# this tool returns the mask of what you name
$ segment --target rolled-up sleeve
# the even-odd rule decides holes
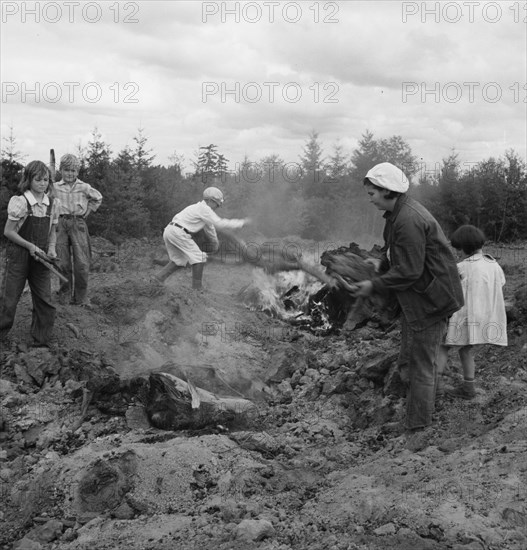
[[[88,188],[86,193],[88,200],[87,212],[94,212],[100,207],[103,198],[101,193],[97,190],[88,184],[85,184]]]
[[[51,215],[51,221],[52,225],[54,225],[58,224],[61,204],[59,199],[55,198],[53,201],[53,203]]]

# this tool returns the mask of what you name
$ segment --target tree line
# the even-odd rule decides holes
[[[423,203],[441,223],[447,235],[460,225],[469,223],[481,228],[491,241],[510,242],[527,239],[527,175],[525,161],[512,149],[499,158],[492,157],[470,165],[462,165],[454,151],[435,167],[420,164],[407,142],[400,136],[378,139],[368,129],[363,133],[357,147],[348,154],[340,143],[334,144],[329,155],[325,156],[318,132],[310,132],[296,162],[287,162],[278,153],[255,161],[246,157],[231,170],[228,161],[215,144],[200,147],[192,161],[192,171],[186,172],[182,157],[174,153],[168,166],[155,164],[155,157],[142,130],[133,138],[133,145],[115,154],[96,127],[86,148],[78,147],[76,153],[82,161],[79,178],[100,189],[104,199],[99,211],[88,219],[91,233],[116,241],[129,237],[158,236],[174,214],[189,204],[200,199],[204,188],[211,185],[220,186],[227,199],[220,215],[227,217],[253,217],[255,228],[268,237],[299,236],[306,239],[321,240],[333,239],[365,242],[374,234],[379,235],[383,223],[379,212],[370,205],[362,184],[366,171],[379,162],[391,162],[401,168],[412,182],[409,193]],[[16,139],[11,135],[3,140],[1,162],[0,224],[5,225],[7,202],[16,190],[23,164],[23,156],[16,148]]]

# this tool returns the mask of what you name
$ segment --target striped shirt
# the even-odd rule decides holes
[[[66,183],[62,180],[53,184],[55,196],[60,200],[60,215],[70,215],[85,216],[87,213],[96,211],[99,207],[102,201],[102,194],[90,185],[77,179],[72,185]]]
[[[16,222],[15,231],[18,233],[28,215],[28,201],[32,208],[32,214],[36,217],[46,217],[47,208],[50,202],[48,195],[44,194],[42,201],[38,202],[32,192],[28,190],[22,195],[13,196],[9,202],[7,211],[9,220]],[[60,201],[55,198],[52,206],[50,220],[50,231],[52,225],[58,223],[58,219],[60,208]]]

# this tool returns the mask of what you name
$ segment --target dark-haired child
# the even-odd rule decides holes
[[[0,309],[0,334],[4,337],[13,326],[17,305],[27,280],[31,291],[33,306],[31,332],[35,346],[48,346],[53,328],[55,317],[55,308],[51,300],[51,285],[50,272],[37,258],[37,253],[51,259],[56,258],[56,226],[58,222],[58,212],[59,202],[47,194],[51,186],[51,176],[48,168],[42,161],[32,161],[25,167],[19,187],[20,194],[11,198],[8,205],[8,219],[5,226],[4,234],[8,240],[6,276],[2,293],[2,305]]]
[[[505,277],[502,269],[494,258],[482,252],[482,248],[485,242],[485,236],[479,229],[471,225],[465,225],[458,228],[451,236],[451,245],[461,253],[462,261],[458,263],[465,303],[463,307],[452,315],[449,321],[445,342],[440,350],[438,364],[439,376],[444,371],[447,361],[449,348],[454,347],[458,351],[463,370],[463,383],[447,393],[456,397],[471,399],[476,396],[474,381],[475,375],[474,353],[482,344],[507,345],[506,313],[502,288],[505,283]]]

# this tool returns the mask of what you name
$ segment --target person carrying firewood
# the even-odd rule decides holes
[[[369,170],[363,182],[372,204],[384,212],[385,219],[383,256],[377,274],[372,279],[358,282],[352,290],[356,297],[368,297],[374,293],[393,291],[401,307],[402,339],[398,364],[401,377],[408,385],[406,413],[406,426],[409,448],[424,444],[426,435],[421,432],[432,423],[438,375],[437,369],[438,353],[446,332],[448,318],[464,305],[463,293],[454,255],[438,222],[425,207],[407,195],[409,183],[404,173],[391,163],[383,162]]]
[[[202,200],[185,208],[174,217],[164,230],[163,237],[170,261],[163,269],[154,276],[155,281],[161,283],[178,268],[184,267],[189,263],[192,267],[192,288],[201,291],[204,266],[207,260],[207,253],[214,253],[218,248],[219,244],[216,229],[238,229],[251,222],[250,218],[240,219],[227,219],[219,217],[215,212],[225,201],[222,193],[217,187],[209,187],[204,190]],[[194,239],[196,234],[204,231],[206,243],[202,251]]]

